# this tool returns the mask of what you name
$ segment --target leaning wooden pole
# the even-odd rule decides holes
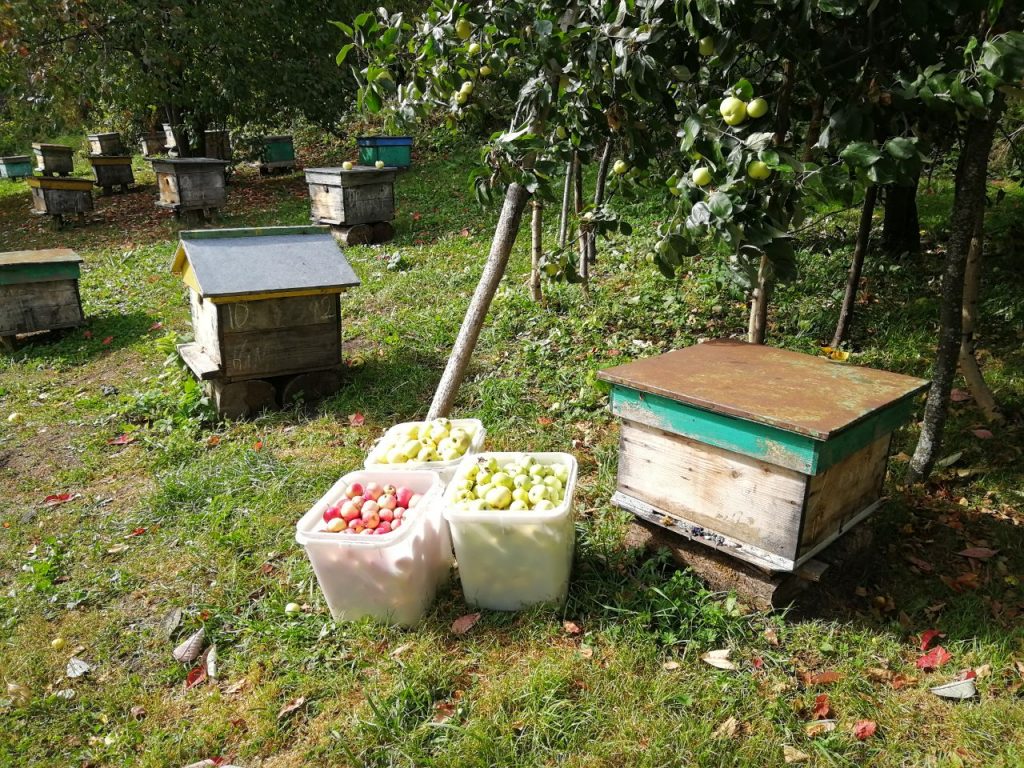
[[[428,412],[428,419],[447,416],[450,412],[463,379],[491,303],[506,269],[510,254],[520,227],[521,221],[529,196],[528,190],[516,183],[511,183],[507,190],[487,261],[465,316],[454,346]]]
[[[962,327],[959,363],[961,372],[975,401],[989,422],[997,422],[1002,420],[997,401],[984,378],[976,353],[976,335],[981,267],[984,237],[984,209],[979,212],[967,258],[964,282],[964,294],[962,312]]]
[[[543,253],[543,241],[542,222],[544,205],[540,199],[535,199],[532,203],[531,234],[531,258],[530,289],[531,298],[535,302],[540,302],[542,298],[540,271],[540,263]]]

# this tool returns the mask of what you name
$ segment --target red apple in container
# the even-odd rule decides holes
[[[323,521],[328,524],[333,519],[343,517],[342,512],[338,506],[330,506],[323,512]]]
[[[366,484],[363,495],[365,497],[375,501],[383,494],[383,488],[377,483],[372,481]]]
[[[399,489],[396,496],[397,500],[397,507],[408,508],[410,504],[410,500],[414,494],[412,490],[404,486],[403,488]]]
[[[351,500],[358,496],[362,496],[364,492],[363,485],[357,482],[349,485],[345,492],[345,493]]]

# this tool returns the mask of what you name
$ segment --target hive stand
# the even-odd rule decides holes
[[[394,184],[397,174],[397,168],[360,167],[347,170],[341,167],[314,168],[306,169],[305,174],[311,205],[311,219],[314,223],[333,225],[336,238],[347,245],[388,242],[394,237],[393,221],[395,208]]]
[[[67,217],[74,215],[80,224],[85,224],[85,214],[92,211],[94,207],[91,191],[94,182],[86,179],[72,178],[57,178],[41,176],[35,176],[25,179],[32,193],[32,214],[50,216],[54,229],[61,230],[67,221]]]
[[[326,227],[271,227],[254,229],[228,229],[182,232],[172,269],[188,287],[195,341],[178,347],[183,360],[206,387],[221,417],[244,418],[267,408],[290,404],[300,394],[309,401],[336,391],[340,383],[341,349],[340,293],[360,283]]]
[[[79,290],[79,282],[81,258],[71,249],[50,249],[0,253],[0,345],[9,350],[15,349],[16,335],[80,326],[84,321]]]
[[[832,362],[825,358],[722,339],[601,371],[599,378],[612,384],[611,408],[620,421],[620,449],[617,488],[611,502],[634,514],[640,527],[664,541],[690,540],[680,551],[708,548],[753,567],[778,589],[790,575],[816,568],[810,561],[880,506],[892,431],[912,417],[917,396],[928,384],[922,379]],[[735,571],[751,570],[737,564]]]

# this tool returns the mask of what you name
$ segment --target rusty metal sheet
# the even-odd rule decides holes
[[[0,266],[8,266],[28,264],[79,262],[84,261],[77,253],[70,249],[64,248],[54,248],[52,249],[26,250],[0,253]]]
[[[618,385],[654,394],[711,411],[825,440],[887,406],[920,392],[929,384],[926,380],[895,373],[833,362],[825,358],[724,338],[600,371],[597,378]]]

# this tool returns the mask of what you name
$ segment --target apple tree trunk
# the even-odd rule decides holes
[[[883,251],[888,255],[894,257],[906,254],[917,254],[920,250],[920,228],[917,201],[919,177],[916,177],[912,185],[906,186],[888,185],[885,190],[885,210],[881,243]]]
[[[856,240],[843,301],[831,346],[837,349],[848,337],[853,317],[857,291],[859,287],[865,256],[869,248],[873,216],[877,195],[877,185],[869,185],[865,192]]]
[[[564,249],[567,243],[568,235],[569,211],[576,158],[575,153],[573,159],[567,164],[563,192],[563,196],[559,220],[558,237],[558,245],[559,249]]]
[[[429,410],[428,419],[447,416],[450,412],[465,374],[491,303],[506,269],[510,254],[516,239],[529,195],[525,187],[513,182],[507,190],[488,258],[473,296]]]
[[[600,159],[598,169],[595,189],[594,202],[595,210],[603,205],[606,192],[607,180],[613,147],[611,137],[605,142]],[[597,257],[597,242],[596,233],[592,232],[588,236],[587,259],[592,264],[596,263]]]
[[[955,174],[955,185],[949,242],[941,281],[940,322],[936,355],[918,443],[909,466],[908,480],[913,483],[925,480],[930,473],[940,450],[943,431],[948,415],[949,400],[960,354],[966,265],[977,221],[984,211],[988,160],[1000,109],[996,106],[987,119],[971,118],[968,122]]]
[[[959,357],[959,364],[961,372],[975,401],[989,422],[997,422],[1002,420],[995,397],[985,380],[976,353],[976,336],[981,267],[984,238],[984,208],[976,223],[974,236],[971,242],[965,270],[961,341]]]
[[[768,305],[769,304],[771,288],[769,275],[770,271],[770,262],[766,254],[762,254],[757,277],[757,282],[753,290],[748,325],[748,342],[756,344],[763,344],[765,340]]]

